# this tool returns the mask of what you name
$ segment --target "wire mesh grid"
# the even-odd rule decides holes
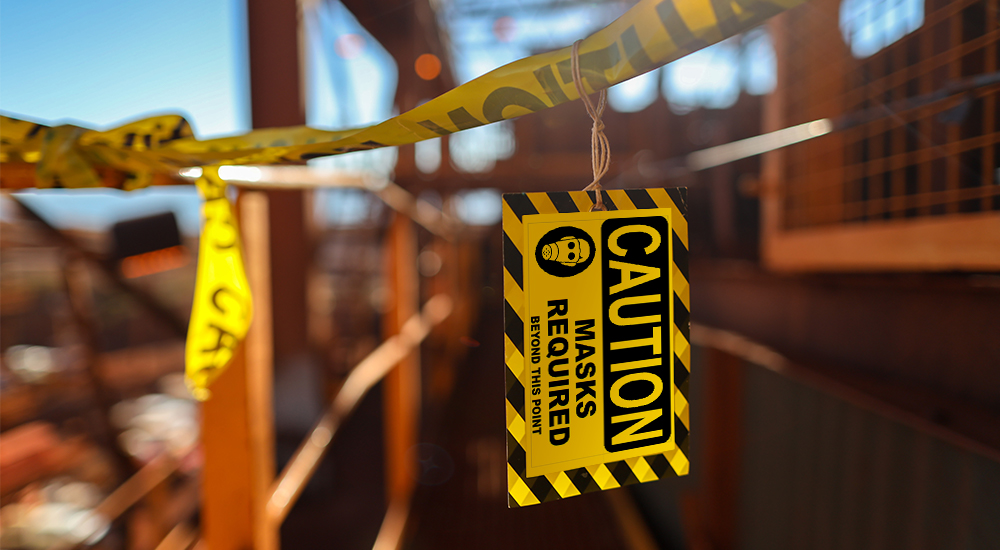
[[[857,29],[836,0],[809,3],[791,14],[786,25],[785,104],[781,107],[786,121],[793,123],[831,117],[843,131],[789,148],[784,157],[783,218],[786,229],[891,220],[1000,211],[1000,173],[996,167],[1000,156],[1000,79],[996,78],[1000,53],[1000,11],[997,0],[926,0],[922,25],[864,59],[852,56],[851,35],[842,29]],[[853,11],[853,17],[865,18],[866,35],[899,23],[899,5],[910,0],[874,0]],[[832,18],[840,18],[840,30],[830,24]]]

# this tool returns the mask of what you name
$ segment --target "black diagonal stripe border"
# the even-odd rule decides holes
[[[526,454],[518,441],[508,431],[507,436],[508,462],[523,480],[524,478],[523,474],[526,468]]]
[[[523,343],[524,325],[522,320],[518,315],[510,304],[505,299],[504,303],[505,307],[504,313],[505,333],[521,354],[523,357],[524,341]]]
[[[646,460],[651,469],[658,479],[660,479],[667,475],[672,473],[676,475],[667,458],[662,454],[657,454],[655,455],[645,457]]]
[[[688,310],[683,303],[678,295],[675,292],[674,297],[674,323],[684,336],[687,341],[690,342],[690,315]]]
[[[654,209],[658,207],[655,202],[649,194],[647,190],[643,189],[629,189],[625,190],[626,194],[636,207],[638,209]]]
[[[689,371],[679,356],[675,352],[674,357],[674,385],[679,388],[682,386],[689,376]]]
[[[579,212],[579,209],[576,204],[572,199],[568,192],[555,192],[553,193],[549,193],[549,197],[555,207],[559,213],[570,213]]]
[[[687,199],[687,188],[668,188],[666,191],[668,195],[677,207],[684,218],[686,218],[688,210]]]
[[[503,233],[503,259],[504,267],[517,284],[520,289],[523,289],[523,258],[521,253],[513,243],[505,231]]]
[[[511,380],[512,373],[510,373],[508,378],[512,381],[508,385],[510,386],[506,394],[506,399],[518,413],[523,420],[525,416],[524,404],[525,406],[525,389],[518,378],[515,375]]]
[[[688,254],[688,249],[675,231],[672,231],[672,238],[674,250],[673,259],[674,263],[680,272],[689,282],[689,277],[688,273],[689,269]]]
[[[579,468],[574,470],[565,472],[576,488],[581,494],[595,491],[600,489],[596,482],[585,468]]]
[[[537,210],[525,193],[514,193],[512,194],[504,194],[503,199],[508,205],[520,222],[524,215],[529,215],[538,214]]]
[[[545,476],[538,476],[533,478],[529,478],[526,482],[534,495],[540,502],[546,502],[560,499],[561,497]]]

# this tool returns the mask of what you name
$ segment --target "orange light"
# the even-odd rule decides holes
[[[125,258],[121,262],[122,274],[127,278],[135,278],[181,267],[188,263],[188,256],[183,246],[174,246],[169,248],[149,252]]]
[[[440,74],[441,70],[441,60],[436,56],[426,52],[418,57],[414,65],[415,71],[420,78],[424,80],[432,80]]]

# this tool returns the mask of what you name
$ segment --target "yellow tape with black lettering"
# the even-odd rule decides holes
[[[93,167],[111,167],[126,173],[123,189],[130,190],[149,186],[154,172],[176,174],[179,167],[161,158],[158,154],[170,143],[194,137],[191,128],[185,119],[178,115],[161,115],[138,120],[106,131],[97,131],[69,124],[52,127],[7,116],[0,116],[0,162],[24,162],[36,164],[36,188],[75,188],[96,187],[103,184],[94,171]]]
[[[242,248],[239,228],[230,202],[226,196],[226,184],[218,177],[218,167],[207,167],[196,183],[204,202],[202,207],[204,227],[201,234],[195,291],[186,346],[186,379],[188,387],[196,398],[203,400],[209,398],[208,387],[225,369],[248,330],[252,314],[252,300],[242,258]]]
[[[602,191],[607,212],[589,212],[597,196],[590,192],[506,194],[503,198],[506,396],[509,506],[519,507],[688,473],[689,438],[688,381],[690,371],[688,257],[685,189],[637,189]]]
[[[258,130],[239,136],[207,140],[193,139],[185,122],[178,117],[159,117],[138,121],[110,131],[81,130],[76,145],[90,161],[133,172],[222,164],[280,164],[368,149],[408,144],[538,111],[578,98],[571,74],[570,47],[514,61],[452,90],[405,113],[371,127],[336,131],[299,127]],[[609,25],[583,40],[579,51],[581,74],[588,91],[600,90],[642,74],[699,49],[753,27],[804,0],[643,0]],[[0,142],[0,160],[22,158],[30,162],[45,161],[39,137],[54,129],[4,117]],[[148,182],[146,177],[138,176],[133,187]]]

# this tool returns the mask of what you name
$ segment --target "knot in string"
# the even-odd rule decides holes
[[[596,199],[591,211],[606,209],[603,203],[601,179],[608,171],[610,163],[610,149],[609,142],[603,131],[605,126],[601,118],[607,103],[607,94],[605,89],[600,90],[596,107],[585,90],[579,64],[579,46],[583,40],[578,40],[572,45],[571,67],[574,83],[580,97],[589,115],[593,121],[592,133],[591,137],[593,181],[585,187],[583,191],[595,191]]]

